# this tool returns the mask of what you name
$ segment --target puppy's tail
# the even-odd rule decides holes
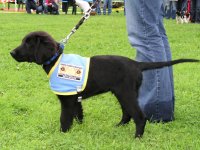
[[[167,66],[171,66],[175,64],[189,62],[199,62],[200,60],[194,59],[177,59],[177,60],[162,62],[138,62],[139,67],[142,71],[146,70],[155,69],[162,68]]]

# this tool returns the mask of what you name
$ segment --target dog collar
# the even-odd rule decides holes
[[[57,51],[53,57],[51,57],[51,59],[42,64],[44,65],[48,65],[53,61],[59,56],[59,53]]]
[[[50,60],[47,61],[42,64],[44,65],[48,65],[52,62],[62,53],[63,53],[64,47],[65,46],[61,43],[59,43],[59,51],[54,54],[50,59]]]

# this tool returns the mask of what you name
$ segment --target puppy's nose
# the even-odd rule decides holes
[[[13,58],[16,54],[16,52],[15,51],[11,51],[10,53]]]

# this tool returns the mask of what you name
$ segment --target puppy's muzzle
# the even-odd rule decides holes
[[[16,61],[21,62],[25,61],[26,60],[23,56],[19,55],[18,51],[17,53],[16,50],[14,50],[10,52],[10,54]]]
[[[14,59],[16,56],[16,52],[15,51],[11,51],[10,54]]]

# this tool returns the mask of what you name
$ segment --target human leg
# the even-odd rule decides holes
[[[127,25],[128,35],[131,45],[136,48],[137,52],[136,60],[148,62],[165,61],[167,60],[165,49],[162,37],[160,33],[158,25],[160,21],[160,13],[162,5],[162,1],[152,0],[125,0],[126,9]],[[168,67],[163,69],[157,69],[150,71],[145,71],[143,74],[143,80],[142,85],[140,89],[139,96],[138,100],[141,108],[145,114],[148,119],[152,121],[171,121],[173,118],[173,106],[171,103],[173,98],[172,93],[172,89],[169,73],[170,75]]]
[[[47,14],[48,14],[48,5],[44,4],[44,13]]]
[[[37,7],[36,10],[36,14],[43,13],[43,9],[42,5],[41,5]]]
[[[106,15],[106,10],[108,2],[108,0],[104,0],[103,10],[103,14]]]
[[[196,18],[196,0],[192,0],[191,3],[191,22],[194,23]]]
[[[187,0],[182,0],[182,4],[181,9],[182,12],[186,12],[187,6]]]
[[[177,5],[177,1],[172,1],[171,6],[172,10],[171,11],[171,18],[174,19],[176,18]]]
[[[100,4],[101,6],[101,1],[97,4],[96,9],[96,13],[99,15],[101,15],[101,11]],[[95,0],[93,0],[93,3],[97,1]]]
[[[196,13],[195,17],[196,15],[196,20],[195,21],[196,23],[200,23],[200,0],[197,0],[196,3]]]
[[[109,16],[112,12],[112,0],[108,0],[108,14]]]
[[[29,1],[26,1],[26,10],[28,14],[31,14],[31,10]]]
[[[166,0],[165,3],[166,10],[166,14],[165,15],[166,19],[170,19],[171,13],[170,1],[168,0]]]
[[[37,7],[35,2],[31,1],[30,4],[30,9],[35,10],[36,10]]]
[[[98,2],[100,3],[98,4],[96,10],[97,10],[97,14],[100,15],[101,15],[101,4],[99,4],[102,2]]]
[[[164,11],[164,7],[162,6],[161,8],[159,20],[159,24],[158,25],[160,34],[162,38],[163,43],[165,52],[166,53],[166,57],[167,61],[171,61],[172,59],[171,49],[168,41],[168,37],[167,37],[165,29],[163,23]],[[174,119],[174,114],[173,116],[174,108],[175,95],[174,92],[174,87],[173,72],[173,67],[171,66],[172,67],[167,67],[165,68],[169,70],[168,73],[169,71],[170,82],[172,97],[172,101],[168,103],[170,104],[169,108],[172,110],[168,112],[171,112],[172,119]]]
[[[66,15],[68,11],[68,2],[62,2],[62,11],[65,12]]]

